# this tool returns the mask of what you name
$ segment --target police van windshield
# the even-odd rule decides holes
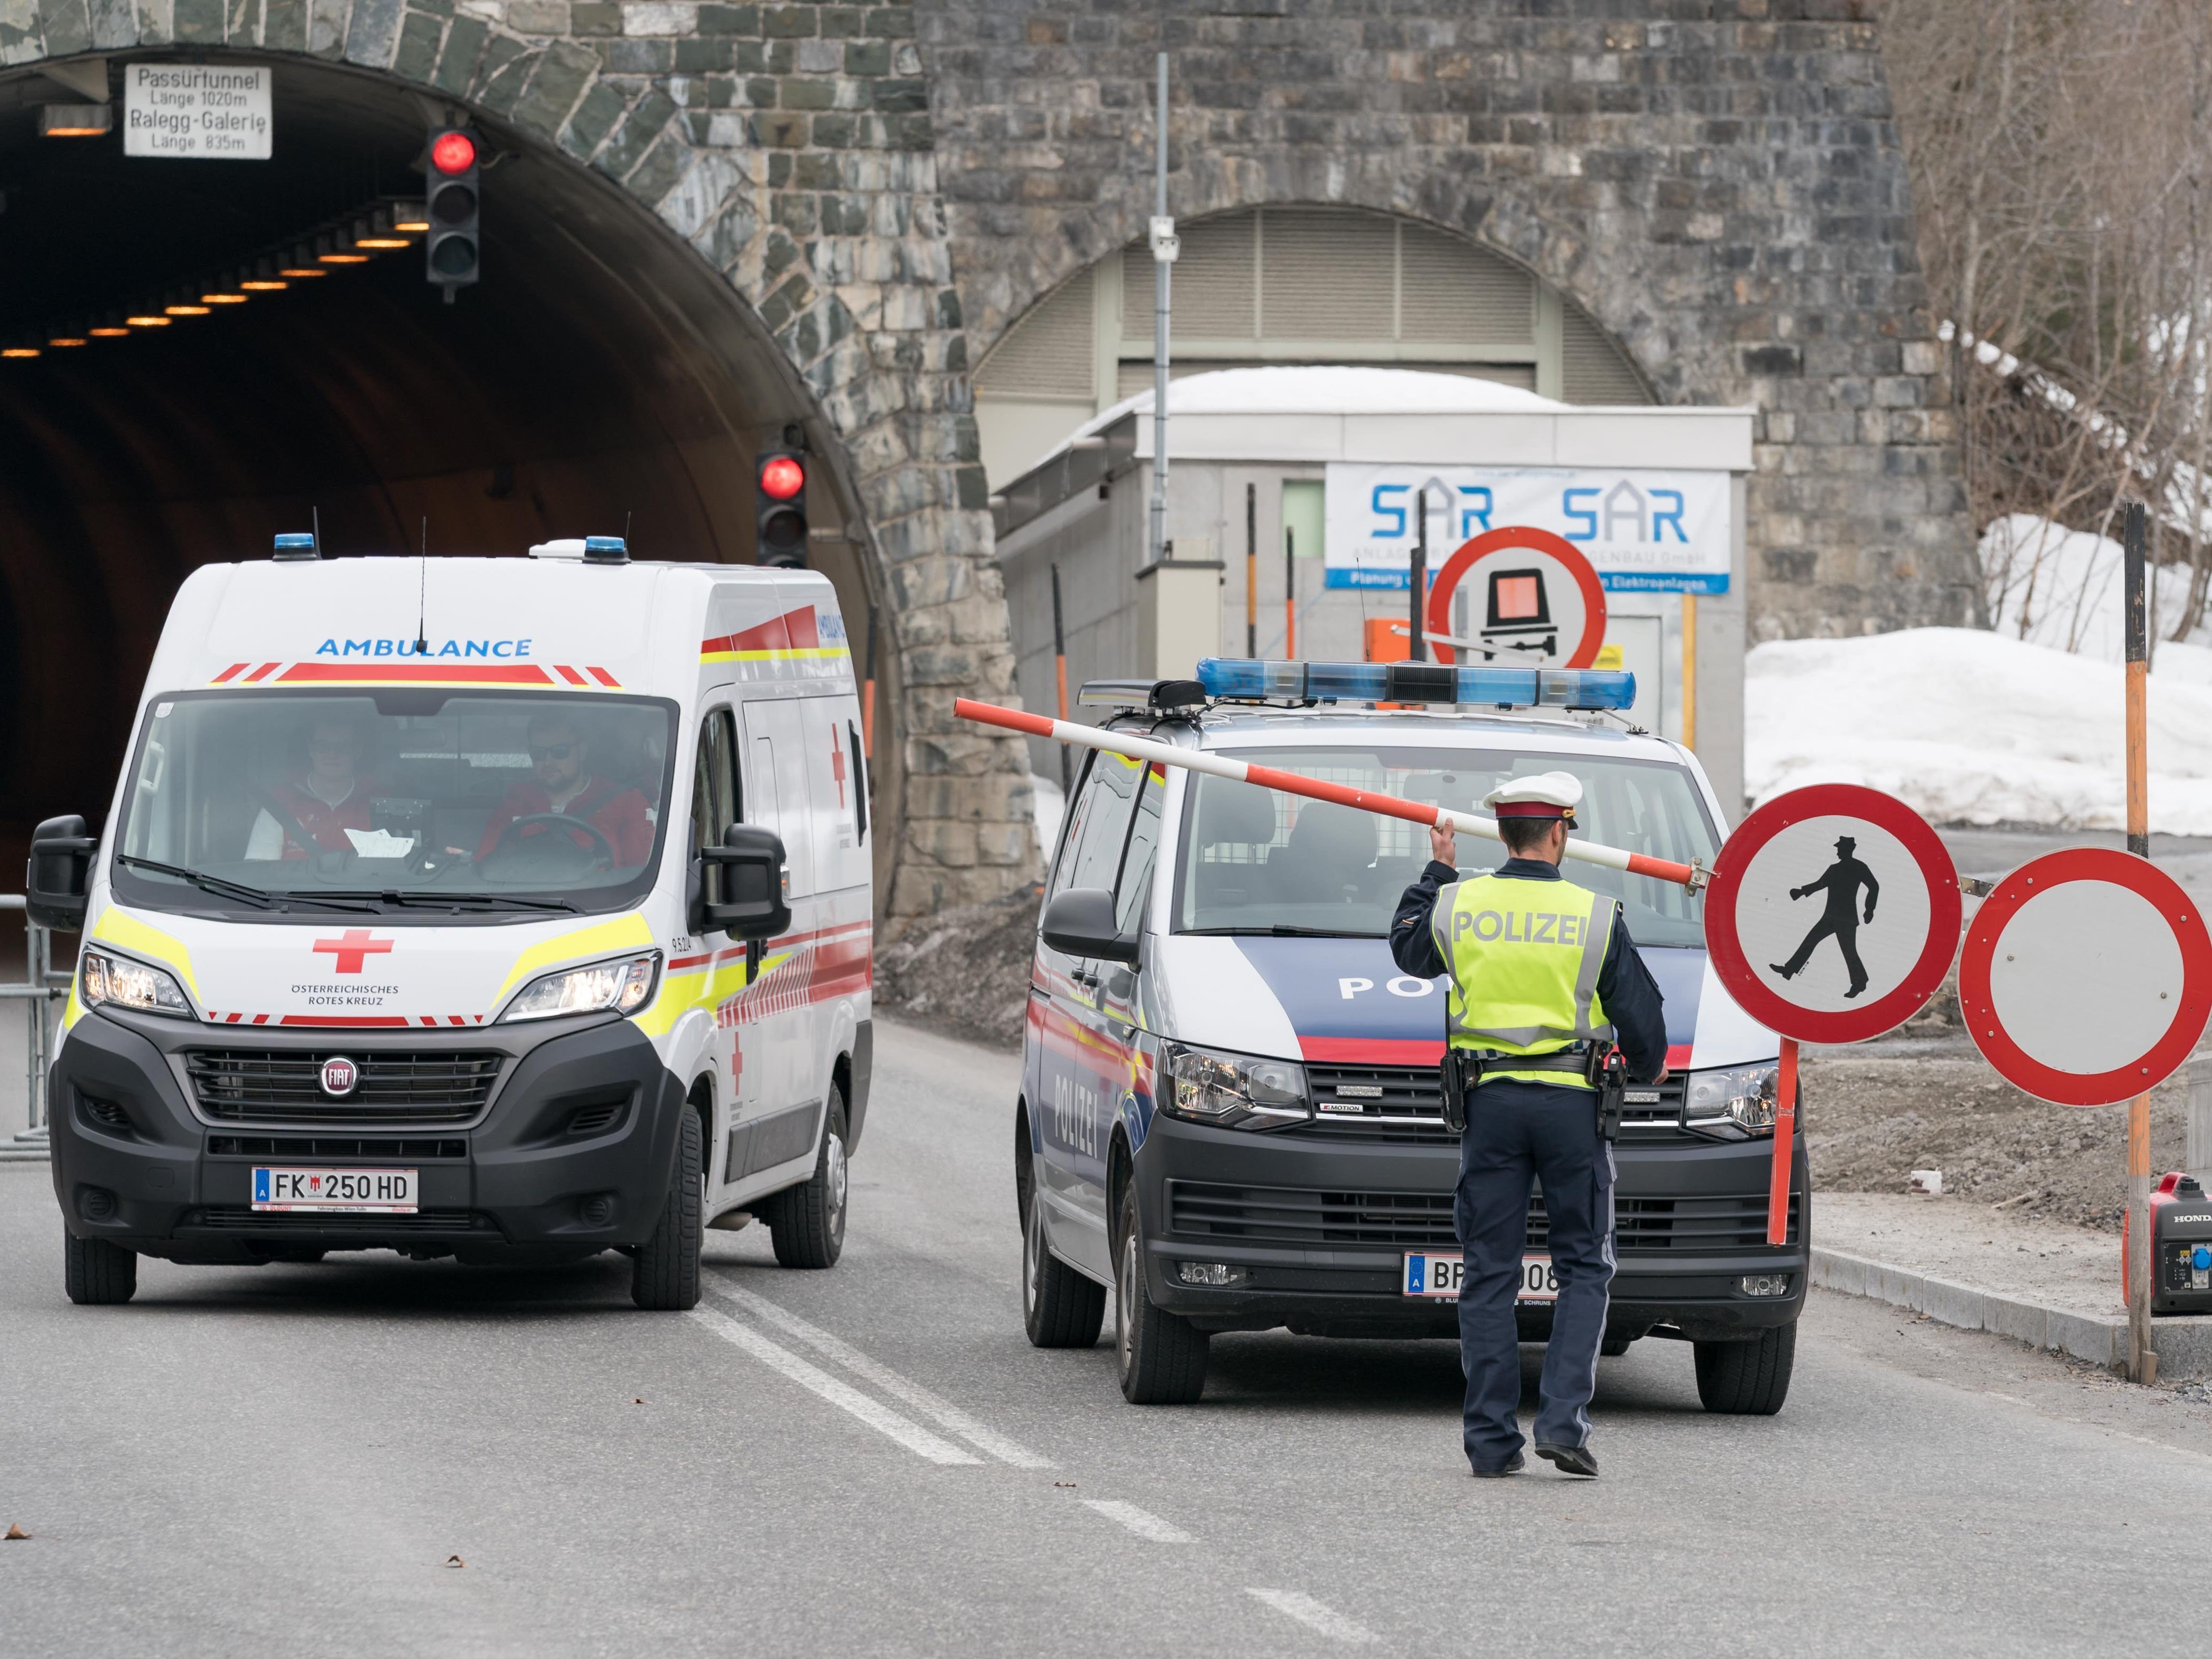
[[[292,694],[280,691],[194,694],[156,702],[149,711],[129,783],[112,878],[129,902],[199,912],[359,908],[398,915],[598,911],[629,905],[650,884],[669,794],[672,708],[663,702],[556,694],[529,696],[413,688],[366,693]]]
[[[1310,933],[1385,938],[1400,897],[1429,861],[1427,830],[1424,826],[1200,774],[1186,793],[1175,913],[1176,931],[1188,933]],[[1253,750],[1237,757],[1346,785],[1481,814],[1483,794],[1510,778],[1562,769],[1575,775],[1585,788],[1577,837],[1680,862],[1714,857],[1718,838],[1686,769],[1667,763],[1496,750],[1330,748]],[[1702,945],[1700,902],[1676,884],[1570,860],[1563,873],[1576,884],[1621,900],[1631,935],[1641,945]],[[1497,842],[1462,835],[1457,844],[1462,875],[1486,872],[1507,856]]]

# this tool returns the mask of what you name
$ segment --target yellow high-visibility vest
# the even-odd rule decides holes
[[[1596,988],[1619,909],[1617,902],[1569,883],[1510,879],[1486,875],[1442,888],[1431,913],[1431,929],[1439,953],[1449,967],[1448,1042],[1451,1046],[1503,1056],[1552,1054],[1580,1041],[1611,1044],[1615,1036]],[[1514,1078],[1559,1086],[1587,1088],[1587,1083],[1571,1073],[1513,1070],[1510,1064],[1490,1059],[1484,1063],[1484,1078]]]

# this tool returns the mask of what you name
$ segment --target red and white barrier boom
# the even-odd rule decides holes
[[[1366,791],[1220,755],[963,698],[955,701],[955,714],[962,719],[1144,761],[1173,766],[1430,826],[1441,826],[1493,841],[1501,839],[1495,819],[1375,792]],[[1696,865],[1672,861],[1570,838],[1565,855],[1583,862],[1674,883],[1696,890],[1704,885],[1707,872]]]

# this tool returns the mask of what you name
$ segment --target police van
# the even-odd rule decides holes
[[[40,825],[29,863],[31,915],[83,939],[50,1083],[52,1176],[66,1233],[66,1289],[81,1304],[128,1300],[140,1255],[201,1264],[313,1261],[329,1251],[381,1249],[470,1262],[556,1261],[627,1251],[640,1307],[684,1309],[697,1300],[701,1229],[764,1219],[785,1266],[828,1267],[842,1248],[848,1168],[865,1121],[871,1071],[872,845],[861,721],[845,630],[830,583],[807,571],[631,562],[619,538],[550,542],[523,558],[320,558],[312,537],[280,537],[275,559],[199,568],[179,591],[155,651],[124,770],[100,834],[74,816]]]
[[[1402,975],[1387,945],[1396,904],[1430,859],[1424,825],[1093,750],[1069,804],[1044,894],[1032,969],[1015,1139],[1027,1334],[1037,1346],[1089,1346],[1112,1293],[1121,1389],[1138,1404],[1198,1399],[1212,1333],[1276,1328],[1337,1337],[1455,1338],[1461,1262],[1452,1214],[1460,1151],[1441,1114],[1445,982]],[[1630,1086],[1615,1152],[1618,1265],[1602,1352],[1615,1355],[1647,1335],[1690,1343],[1702,1403],[1719,1413],[1771,1413],[1784,1403],[1807,1281],[1808,1174],[1802,1140],[1794,1153],[1786,1243],[1765,1243],[1779,1041],[1733,1004],[1708,963],[1698,896],[1670,881],[1570,862],[1566,878],[1613,897],[1665,999],[1670,1076],[1658,1087]],[[1206,661],[1196,680],[1086,685],[1084,701],[1116,708],[1109,728],[1467,812],[1508,778],[1565,769],[1583,785],[1578,836],[1615,848],[1709,869],[1724,832],[1721,805],[1693,755],[1608,713],[1633,700],[1630,675],[1462,668],[1461,677],[1511,676],[1534,689],[1519,708],[1392,708],[1388,667]],[[1540,1193],[1530,1205],[1517,1316],[1524,1340],[1545,1340],[1555,1297]],[[1495,867],[1503,849],[1462,835],[1462,877]]]

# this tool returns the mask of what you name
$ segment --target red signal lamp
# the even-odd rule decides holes
[[[778,501],[788,501],[799,495],[805,486],[805,471],[800,463],[791,458],[780,456],[770,459],[761,467],[758,477],[759,487],[763,494]]]
[[[434,167],[442,174],[457,175],[469,170],[477,162],[477,148],[467,134],[458,131],[448,131],[439,137],[432,146],[430,159]]]

